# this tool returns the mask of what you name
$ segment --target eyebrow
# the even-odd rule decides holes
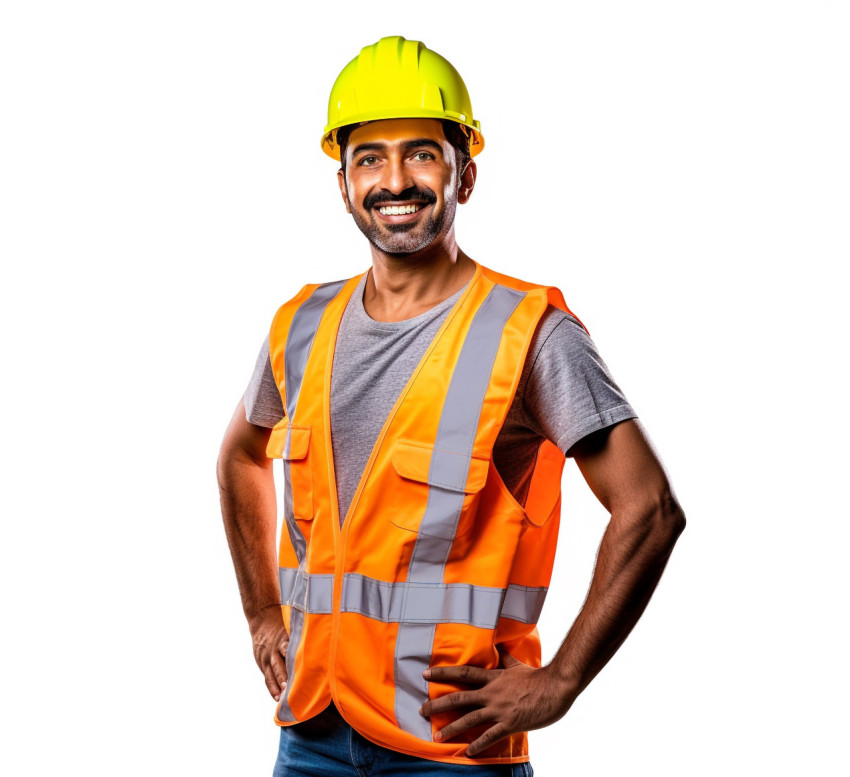
[[[405,142],[403,148],[407,151],[416,147],[425,147],[432,148],[441,153],[443,150],[442,146],[434,140],[427,138],[419,138]],[[359,144],[355,146],[352,152],[352,157],[360,153],[366,151],[384,151],[389,145],[382,142],[368,142]]]

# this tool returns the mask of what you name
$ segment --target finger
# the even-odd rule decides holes
[[[432,667],[423,671],[423,677],[429,681],[447,683],[484,684],[499,672],[468,665],[460,666],[452,666]]]
[[[286,684],[288,677],[285,662],[285,656],[282,656],[281,653],[276,650],[271,653],[270,663],[273,675],[282,690]]]
[[[420,714],[427,717],[433,714],[443,712],[461,707],[478,706],[482,706],[484,700],[480,691],[459,691],[461,692],[450,693],[424,703],[420,710]]]
[[[480,725],[493,719],[492,714],[488,713],[485,708],[479,708],[461,717],[442,729],[435,732],[434,737],[435,741],[444,741],[452,738],[464,732],[469,729]]]
[[[504,723],[498,723],[491,727],[478,738],[471,743],[465,752],[469,756],[474,756],[485,750],[498,741],[510,735],[511,732]]]
[[[281,689],[276,679],[270,663],[267,663],[262,667],[266,685],[271,695],[276,702],[280,700]]]

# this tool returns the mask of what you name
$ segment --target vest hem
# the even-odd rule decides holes
[[[383,741],[367,733],[349,720],[339,701],[332,696],[325,708],[314,716],[301,721],[280,721],[275,713],[274,722],[280,728],[287,727],[310,720],[325,711],[332,702],[339,714],[348,725],[361,736],[377,746],[407,755],[437,762],[457,764],[516,764],[530,761],[530,754],[512,757],[496,757],[486,758],[455,756],[441,756],[403,748]],[[462,746],[462,742],[457,744],[458,748]]]

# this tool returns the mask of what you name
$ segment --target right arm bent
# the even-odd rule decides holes
[[[267,458],[265,450],[271,430],[246,421],[244,403],[240,400],[223,439],[217,463],[217,473],[224,526],[235,569],[244,611],[252,637],[255,659],[265,678],[266,687],[277,702],[287,679],[285,660],[288,637],[282,616],[275,543],[276,533],[277,507],[271,459]]]

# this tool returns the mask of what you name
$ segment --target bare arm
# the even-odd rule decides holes
[[[250,423],[246,420],[244,406],[241,399],[225,434],[217,463],[217,473],[224,526],[235,569],[244,611],[253,640],[255,658],[264,676],[271,695],[277,700],[286,681],[285,656],[288,639],[282,618],[276,549],[276,499],[271,458],[267,459],[265,450],[271,430]]]
[[[573,699],[586,687],[622,644],[643,612],[659,580],[676,541],[685,526],[685,518],[660,463],[637,421],[632,420],[590,436],[576,445],[572,452],[581,472],[594,494],[612,515],[601,542],[590,589],[580,613],[550,665]]]
[[[619,648],[643,612],[659,580],[674,545],[685,524],[684,514],[676,501],[664,470],[637,421],[629,420],[593,434],[576,444],[571,453],[593,493],[612,515],[602,539],[589,592],[580,613],[551,663],[537,670],[504,655],[503,669],[485,670],[478,667],[437,667],[425,671],[431,681],[463,682],[478,686],[475,690],[451,693],[424,704],[422,715],[460,707],[477,707],[435,734],[436,740],[448,739],[469,728],[489,722],[492,726],[467,748],[467,755],[475,755],[510,733],[544,727],[561,718],[584,689]]]

